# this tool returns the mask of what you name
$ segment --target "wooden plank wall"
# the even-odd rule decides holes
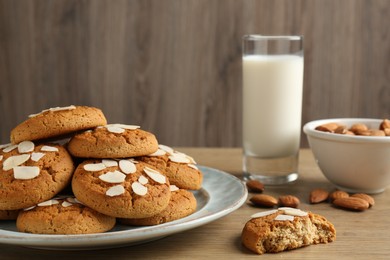
[[[64,106],[75,104],[95,106],[103,109],[110,123],[140,124],[143,128],[155,133],[161,143],[176,146],[241,146],[242,85],[241,66],[241,39],[244,34],[303,34],[305,38],[305,78],[302,123],[315,119],[334,117],[390,117],[390,0],[161,0],[134,0],[130,1],[80,0],[0,0],[0,143],[9,143],[9,131],[28,115],[49,107]],[[303,137],[302,146],[308,145]]]

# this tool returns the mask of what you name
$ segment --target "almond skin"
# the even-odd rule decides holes
[[[264,190],[264,184],[257,180],[248,180],[246,183],[246,185],[249,191],[252,192],[262,193]]]
[[[327,200],[329,196],[329,192],[323,189],[319,188],[311,191],[310,196],[310,203],[313,204],[319,203],[323,202]]]
[[[374,198],[367,194],[363,193],[359,193],[351,195],[351,197],[355,197],[360,198],[367,201],[368,202],[370,207],[374,206],[375,205],[375,201]]]
[[[369,208],[369,204],[366,200],[356,197],[348,197],[344,198],[338,198],[333,201],[333,204],[341,208],[342,208],[355,211],[363,211]]]
[[[276,198],[272,196],[264,194],[259,194],[252,196],[253,197],[249,200],[256,206],[267,207],[273,207],[278,204],[278,202]]]
[[[292,195],[284,195],[279,197],[279,205],[286,207],[288,207],[297,208],[299,205],[300,204],[300,200],[296,197]]]

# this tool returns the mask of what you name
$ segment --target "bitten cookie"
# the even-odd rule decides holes
[[[0,210],[0,220],[16,220],[17,216],[18,216],[19,210]]]
[[[171,199],[166,209],[165,209],[160,213],[154,216],[148,218],[132,219],[120,219],[120,222],[126,225],[143,226],[157,225],[168,222],[183,218],[195,212],[197,204],[195,196],[190,192],[186,190],[180,189],[173,185],[171,185],[171,193],[172,191]]]
[[[298,209],[285,207],[277,209],[258,213],[252,216],[252,219],[248,221],[243,229],[241,237],[244,246],[257,254],[270,253],[274,253],[306,246],[313,244],[333,242],[336,238],[336,231],[333,225],[322,216],[309,212],[305,212]]]
[[[63,146],[52,144],[44,144],[36,145],[32,142],[28,141],[24,141],[16,145],[6,145],[0,148],[0,210],[16,210],[32,206],[51,198],[63,189],[70,183],[74,169],[74,165],[71,157]]]
[[[60,107],[44,110],[40,113],[28,116],[29,118],[11,130],[11,136],[10,134],[11,143],[16,144],[20,142],[28,140],[32,141],[44,139],[48,139],[58,137],[62,137],[68,134],[79,131],[94,128],[94,127],[107,124],[107,120],[101,110],[97,108],[84,106],[69,106],[67,107]]]
[[[171,184],[175,185],[182,189],[194,190],[198,190],[202,187],[203,175],[199,169],[197,168],[196,163],[193,158],[183,153],[175,151],[170,147],[163,145],[159,145],[158,151],[154,153],[147,156],[140,157],[139,160],[143,161],[155,167],[163,173],[169,178]]]
[[[111,230],[114,226],[116,222],[116,218],[107,216],[89,208],[79,203],[73,198],[56,198],[41,203],[34,207],[21,211],[17,219],[16,224],[18,231],[23,232],[39,234],[84,234],[105,232]]]
[[[104,214],[115,217],[126,218],[143,218],[152,216],[157,214],[164,210],[168,205],[171,195],[169,180],[162,174],[143,162],[139,162],[129,159],[124,159],[120,160],[88,160],[80,164],[75,171],[72,182],[72,189],[76,198],[86,205]]]
[[[98,127],[93,130],[83,132],[72,137],[68,145],[68,150],[73,156],[85,158],[126,158],[146,155],[157,151],[158,147],[158,143],[156,138],[152,133],[139,129],[139,126],[126,125],[120,124],[112,124],[101,127]]]

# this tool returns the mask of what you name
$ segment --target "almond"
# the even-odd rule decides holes
[[[246,185],[249,191],[252,192],[256,192],[260,193],[264,191],[264,184],[257,180],[248,180],[246,183]]]
[[[390,129],[390,120],[388,119],[384,119],[380,125],[380,130]]]
[[[356,193],[358,194],[354,194],[350,197],[355,197],[360,198],[368,202],[370,207],[374,206],[375,205],[375,201],[374,198],[367,194],[363,193]]]
[[[349,130],[353,132],[358,135],[360,135],[368,130],[368,127],[364,124],[360,123],[356,123],[351,126]]]
[[[268,207],[272,207],[278,204],[278,202],[276,198],[272,196],[264,194],[256,194],[258,195],[254,195],[250,200],[253,204],[257,206]]]
[[[328,124],[324,124],[316,127],[315,130],[317,130],[325,132],[329,132],[333,133],[340,125],[339,125],[336,123],[326,123]]]
[[[356,197],[347,197],[343,198],[338,198],[333,201],[333,204],[339,207],[346,209],[357,211],[363,211],[369,208],[369,204],[366,200]]]
[[[300,204],[300,200],[296,197],[292,195],[284,195],[279,197],[279,203],[281,206],[288,207],[297,208],[299,205]]]
[[[345,198],[349,197],[349,194],[347,192],[339,190],[335,190],[337,191],[332,192],[329,196],[331,202],[335,200],[336,199],[341,198]]]
[[[313,204],[319,203],[327,200],[329,196],[329,192],[323,189],[319,188],[311,191],[310,196],[310,203]]]

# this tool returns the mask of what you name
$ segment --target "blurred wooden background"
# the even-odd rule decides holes
[[[118,0],[114,1],[96,0],[92,1],[82,0],[0,0],[0,143],[8,143],[10,130],[29,115],[49,107],[66,106],[71,104],[96,106],[102,109],[111,123],[139,124],[143,128],[155,133],[161,143],[174,146],[241,146],[242,81],[241,70],[241,39],[244,34],[303,34],[305,38],[305,80],[302,123],[318,118],[341,117],[390,117],[390,0],[182,0]],[[307,145],[304,135],[302,145]]]

